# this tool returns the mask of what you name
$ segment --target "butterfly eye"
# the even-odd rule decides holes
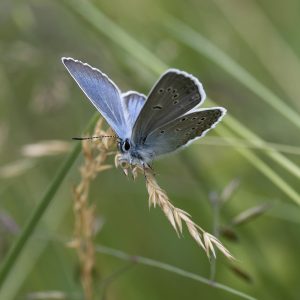
[[[122,146],[123,153],[124,152],[126,152],[130,150],[130,146],[131,147],[129,142],[128,139],[126,139]]]

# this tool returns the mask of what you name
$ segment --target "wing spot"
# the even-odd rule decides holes
[[[203,122],[206,118],[207,117],[202,117],[201,119]]]
[[[172,87],[168,87],[167,90],[167,92],[171,92],[172,91]]]
[[[162,134],[166,131],[164,130],[162,130],[161,129],[160,134]]]
[[[178,98],[179,94],[177,93],[173,95],[172,98],[174,99]]]
[[[182,118],[181,119],[182,122],[188,119],[189,118],[184,117]]]
[[[177,89],[173,89],[172,93],[175,94],[177,91]]]
[[[192,120],[196,120],[197,118],[198,117],[193,117]]]
[[[163,87],[162,89],[161,87],[158,92],[160,94],[162,94],[164,91]]]
[[[161,110],[163,107],[160,105],[155,105],[157,106],[153,106],[152,109],[157,110]]]
[[[173,104],[178,104],[179,102],[180,101],[177,100],[173,101]]]

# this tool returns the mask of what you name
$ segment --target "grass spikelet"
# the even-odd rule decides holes
[[[210,258],[211,254],[216,258],[215,247],[221,251],[227,258],[232,259],[234,258],[230,253],[222,244],[216,237],[208,233],[198,225],[192,221],[191,217],[188,213],[183,210],[176,207],[171,203],[167,194],[159,185],[156,180],[152,170],[148,168],[143,169],[140,167],[136,166],[131,170],[134,178],[136,177],[138,173],[144,174],[146,181],[146,187],[148,192],[149,198],[149,207],[153,206],[154,207],[158,206],[162,210],[176,232],[179,237],[182,235],[183,227],[183,222],[187,227],[188,231],[192,237],[197,243],[201,248],[203,248],[209,258]],[[116,166],[118,166],[119,157],[117,154],[115,161]],[[125,174],[128,174],[128,169],[124,169]]]
[[[88,199],[90,186],[91,181],[95,178],[97,174],[112,167],[111,165],[105,164],[107,157],[115,152],[109,152],[114,143],[114,139],[107,139],[105,138],[94,141],[86,140],[82,140],[82,150],[84,157],[84,162],[80,168],[81,180],[79,184],[74,189],[74,203],[73,208],[75,217],[74,234],[74,238],[68,245],[76,249],[80,264],[80,272],[81,280],[84,292],[84,299],[89,300],[93,299],[93,282],[92,273],[95,263],[95,248],[93,238],[96,219],[95,216],[95,206],[89,203]],[[94,135],[100,136],[103,135],[111,135],[111,130],[105,131],[102,129],[103,119],[100,119],[97,124],[94,131]]]

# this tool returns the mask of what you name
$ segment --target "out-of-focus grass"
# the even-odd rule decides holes
[[[236,155],[234,148],[196,144],[182,152],[154,164],[160,178],[173,201],[191,213],[196,220],[207,229],[211,228],[212,218],[207,193],[221,190],[232,178],[241,177],[241,186],[221,214],[222,222],[229,222],[237,213],[263,201],[276,202],[275,209],[259,219],[236,229],[241,243],[227,245],[241,262],[240,266],[254,277],[253,285],[249,285],[231,272],[224,263],[217,261],[217,281],[263,299],[296,299],[299,292],[296,281],[300,274],[296,266],[299,259],[298,225],[289,221],[288,214],[294,221],[300,213],[297,207],[287,210],[282,203],[288,195],[298,202],[299,170],[299,157],[278,153],[274,147],[263,140],[297,146],[299,114],[290,107],[273,74],[269,75],[268,60],[262,65],[235,32],[215,3],[192,1],[134,1],[94,2],[69,0],[59,1],[30,1],[26,3],[6,0],[0,4],[1,62],[0,66],[1,98],[1,120],[0,124],[1,166],[19,160],[22,145],[48,139],[67,139],[80,133],[93,111],[60,65],[59,58],[64,55],[73,56],[98,67],[108,73],[122,89],[137,89],[146,93],[157,77],[167,66],[178,67],[199,76],[211,98],[219,100],[239,122],[228,117],[218,131],[225,137],[232,137],[224,125],[228,125],[235,137],[242,137],[252,146],[271,147],[273,151],[262,155],[253,149],[238,148],[248,160]],[[190,239],[177,240],[160,214],[155,211],[148,212],[143,182],[132,183],[125,180],[117,169],[96,180],[91,196],[97,203],[97,212],[107,220],[97,239],[101,243],[169,263],[208,277],[209,264]],[[39,259],[30,251],[38,241],[25,227],[28,237],[32,237],[26,247],[26,258],[21,256],[15,265],[18,274],[28,275],[15,278],[13,271],[5,282],[0,293],[5,299],[23,297],[34,291],[60,290],[72,298],[80,297],[76,260],[69,259],[73,252],[61,243],[41,248]],[[178,285],[178,277],[139,267],[124,274],[108,287],[109,296],[125,299],[179,299],[188,295],[232,299],[232,295],[182,279]],[[38,206],[34,226],[42,216],[40,196],[52,180],[61,162],[61,158],[36,158],[34,168],[26,169],[16,177],[1,179],[1,206],[23,229],[33,209]],[[172,35],[164,28],[171,15],[189,28],[193,28],[247,69],[253,78],[237,76],[233,80],[215,65],[179,42],[179,33],[174,26]],[[293,22],[277,23],[275,17],[280,11],[280,1],[265,3],[255,2],[262,14],[274,22],[280,35],[288,41],[296,54],[299,46],[296,35],[284,36],[300,23],[294,10],[288,9]],[[97,283],[120,268],[121,263],[106,256],[99,256],[95,278]],[[54,212],[60,209],[59,202],[72,200],[70,191],[78,175],[73,171],[71,176],[62,186],[64,193],[58,193],[50,207]],[[56,234],[71,236],[73,219],[68,213]],[[279,114],[258,99],[258,94],[277,109]],[[186,39],[192,39],[195,44],[202,40],[186,31]],[[239,85],[238,79],[242,79],[245,86],[253,84],[250,93]],[[262,40],[259,49],[268,52],[268,42]],[[241,6],[234,10],[235,2],[231,0],[232,14],[238,14]],[[284,3],[288,8],[297,6],[297,0]],[[42,226],[42,234],[50,234],[53,229]],[[9,240],[1,240],[1,248],[11,246]],[[18,241],[25,242],[24,233]],[[253,25],[252,32],[261,30]],[[285,78],[296,74],[292,71]],[[253,166],[261,170],[262,176]]]

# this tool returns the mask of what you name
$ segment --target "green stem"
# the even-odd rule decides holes
[[[220,217],[220,204],[221,200],[219,194],[217,195],[211,195],[210,202],[212,207],[213,221],[213,228],[212,232],[215,237],[219,239],[219,235]],[[213,282],[215,280],[216,274],[216,259],[213,255],[210,262],[210,278]]]
[[[276,110],[288,120],[300,129],[300,114],[291,108],[270,90],[267,88],[228,55],[212,43],[206,38],[176,18],[169,16],[165,24],[171,34],[172,34],[179,40],[203,55],[222,68],[233,77],[240,82]]]
[[[251,144],[255,146],[261,147],[263,146],[266,150],[268,146],[264,143],[266,142],[250,130],[246,128],[243,124],[228,114],[227,114],[223,121],[233,132],[242,137],[248,140]],[[296,164],[280,153],[276,149],[272,148],[271,151],[267,152],[266,154],[285,169],[295,176],[300,180],[300,168]],[[210,99],[209,100],[213,105],[217,105]]]
[[[126,261],[129,261],[157,268],[177,274],[184,277],[192,279],[215,288],[223,290],[235,295],[239,296],[244,299],[255,300],[256,298],[241,292],[225,285],[217,282],[213,282],[210,280],[197,274],[186,271],[175,266],[148,258],[140,256],[133,256],[119,250],[118,250],[103,246],[96,246],[96,250],[97,252],[113,256]]]
[[[61,167],[58,171],[54,179],[47,190],[42,199],[39,203],[26,224],[19,236],[11,248],[4,261],[1,268],[0,273],[0,289],[3,284],[8,274],[12,268],[19,256],[26,243],[37,226],[38,223],[41,219],[63,181],[65,177],[75,161],[79,154],[81,150],[81,143],[77,143]],[[96,113],[91,119],[85,131],[89,131],[92,127],[93,128],[96,122],[99,117],[99,113]]]
[[[107,17],[95,6],[90,2],[86,1],[74,0],[63,0],[58,3],[64,4],[68,9],[72,11],[90,24],[98,31],[102,32],[106,35],[117,44],[121,44],[124,49],[129,53],[135,53],[136,59],[146,66],[156,74],[160,74],[169,67],[164,63],[145,47],[132,37],[125,31],[117,25]]]
[[[300,197],[298,193],[285,181],[265,163],[255,154],[248,149],[244,148],[236,148],[235,150],[237,151],[249,161],[254,166],[259,170],[271,181],[280,189],[287,195],[296,203],[300,206]],[[223,126],[219,126],[214,129],[214,130],[223,136],[231,137],[232,133],[227,129]],[[230,139],[227,141],[230,142]]]
[[[211,145],[215,146],[234,147],[235,147],[260,150],[264,152],[274,152],[274,151],[283,153],[288,154],[296,155],[300,155],[300,147],[284,144],[265,142],[265,140],[263,144],[253,144],[253,141],[249,141],[245,138],[241,139],[242,138],[230,138],[230,143],[229,143],[227,138],[221,137],[210,136],[206,136],[205,139],[203,139],[199,140],[199,144],[204,145],[210,146]]]

